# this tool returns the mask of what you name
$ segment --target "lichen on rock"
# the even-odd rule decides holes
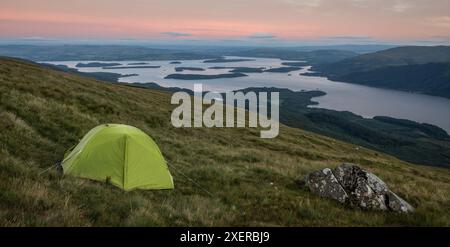
[[[306,182],[307,185],[313,193],[317,194],[323,197],[337,200],[342,203],[346,202],[348,198],[346,191],[342,187],[333,174],[331,170],[327,168],[321,171],[314,172],[307,177]]]
[[[386,183],[374,174],[366,171],[354,164],[345,163],[333,170],[329,168],[314,172],[308,175],[305,180],[307,186],[311,192],[322,197],[336,200],[340,202],[365,209],[373,210],[390,211],[405,213],[413,212],[414,208],[404,200],[394,193],[390,191]]]

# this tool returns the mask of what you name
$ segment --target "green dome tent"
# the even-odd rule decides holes
[[[79,177],[100,181],[108,181],[112,184],[127,191],[135,189],[174,189],[173,179],[168,169],[167,164],[155,142],[146,134],[137,128],[131,126],[115,124],[107,124],[98,126],[88,132],[76,146],[67,152],[64,159],[61,164],[64,174],[70,174]]]

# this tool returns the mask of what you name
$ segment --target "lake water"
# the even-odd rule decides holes
[[[231,69],[208,69],[215,66],[226,67],[259,67],[272,68],[281,67],[282,60],[277,59],[255,58],[248,58],[254,61],[223,63],[204,63],[203,60],[181,61],[181,64],[169,64],[173,61],[148,61],[148,65],[158,65],[162,68],[117,69],[87,68],[76,68],[83,72],[107,72],[125,74],[139,74],[135,76],[121,78],[120,81],[128,83],[137,82],[154,82],[165,87],[179,87],[193,89],[193,83],[203,83],[204,90],[221,92],[252,87],[270,87],[287,88],[295,91],[306,90],[318,90],[326,92],[326,96],[318,97],[313,100],[319,103],[316,107],[351,112],[369,118],[376,116],[388,116],[397,118],[413,120],[417,122],[435,124],[450,133],[450,100],[445,98],[416,94],[393,90],[381,89],[340,82],[334,82],[322,77],[312,77],[299,75],[309,70],[308,66],[300,70],[288,73],[248,73],[248,77],[190,81],[186,80],[164,79],[167,75],[174,73],[195,74],[215,74],[228,73]],[[97,62],[95,61],[60,61],[47,63],[67,65],[73,69],[77,63]],[[195,67],[204,68],[206,71],[193,71],[175,72],[175,67]],[[124,66],[130,63],[135,63],[143,61],[116,61]]]

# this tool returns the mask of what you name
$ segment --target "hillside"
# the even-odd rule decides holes
[[[429,63],[423,64],[397,66],[389,66],[368,71],[350,73],[342,76],[332,77],[334,80],[376,87],[394,89],[421,93],[450,98],[450,63]]]
[[[366,85],[371,86],[423,93],[450,98],[450,71],[449,67],[450,59],[450,46],[421,47],[416,46],[400,47],[372,53],[366,54],[329,64],[321,64],[313,68],[332,80]]]
[[[349,58],[338,62],[326,65],[320,66],[318,68],[327,75],[333,77],[345,75],[350,73],[367,71],[390,66],[398,66],[433,63],[441,63],[450,62],[450,46],[418,47],[420,46],[410,46],[406,47],[399,47]]]
[[[0,58],[0,181],[0,225],[5,226],[238,226],[410,226],[450,225],[450,216],[447,209],[450,204],[450,170],[411,165],[386,155],[297,129],[281,126],[279,138],[271,140],[260,139],[258,129],[205,129],[176,129],[170,126],[170,94],[160,91],[106,83],[58,71],[23,61]],[[160,147],[167,160],[177,168],[171,168],[176,187],[175,191],[135,191],[127,193],[109,185],[71,177],[61,177],[54,171],[40,175],[43,170],[61,159],[66,149],[70,147],[90,129],[102,123],[122,123],[136,126],[152,136]],[[388,183],[393,191],[411,203],[417,210],[414,214],[407,215],[364,211],[345,207],[335,202],[318,198],[296,185],[295,180],[319,168],[334,167],[343,162],[354,162],[373,172]],[[177,171],[181,171],[197,181],[215,195],[207,195],[181,176]]]
[[[245,93],[249,91],[256,92],[279,92],[280,102],[280,123],[312,132],[346,142],[389,154],[402,160],[416,164],[446,168],[450,168],[450,137],[444,129],[427,123],[420,123],[408,120],[379,116],[372,118],[365,118],[350,112],[330,110],[321,108],[309,107],[319,104],[312,99],[326,95],[321,91],[294,91],[284,88],[264,87],[237,90]],[[133,83],[132,86],[170,92],[183,91],[193,95],[192,90],[173,87],[162,87],[154,83]],[[225,93],[221,97],[226,98]]]
[[[320,91],[296,92],[287,89],[271,88],[251,88],[245,90],[250,90],[255,92],[262,91],[276,91],[280,93],[280,122],[288,126],[302,129],[375,150],[392,155],[400,159],[417,164],[427,165],[441,167],[450,168],[450,136],[442,129],[436,126],[410,121],[385,117],[365,118],[350,112],[346,112],[310,107],[318,103],[311,100],[314,97],[322,96],[326,93]]]

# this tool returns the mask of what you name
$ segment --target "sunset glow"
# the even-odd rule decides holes
[[[5,1],[1,0],[0,5],[0,38],[65,38],[154,39],[158,40],[171,39],[183,40],[188,39],[249,39],[254,40],[273,39],[282,40],[329,39],[404,41],[425,40],[448,40],[450,35],[450,1],[420,0],[247,0],[210,1],[204,0],[181,1],[177,0],[132,0],[128,1],[110,0],[99,0],[95,1],[79,0],[60,1],[54,0],[25,0]]]

